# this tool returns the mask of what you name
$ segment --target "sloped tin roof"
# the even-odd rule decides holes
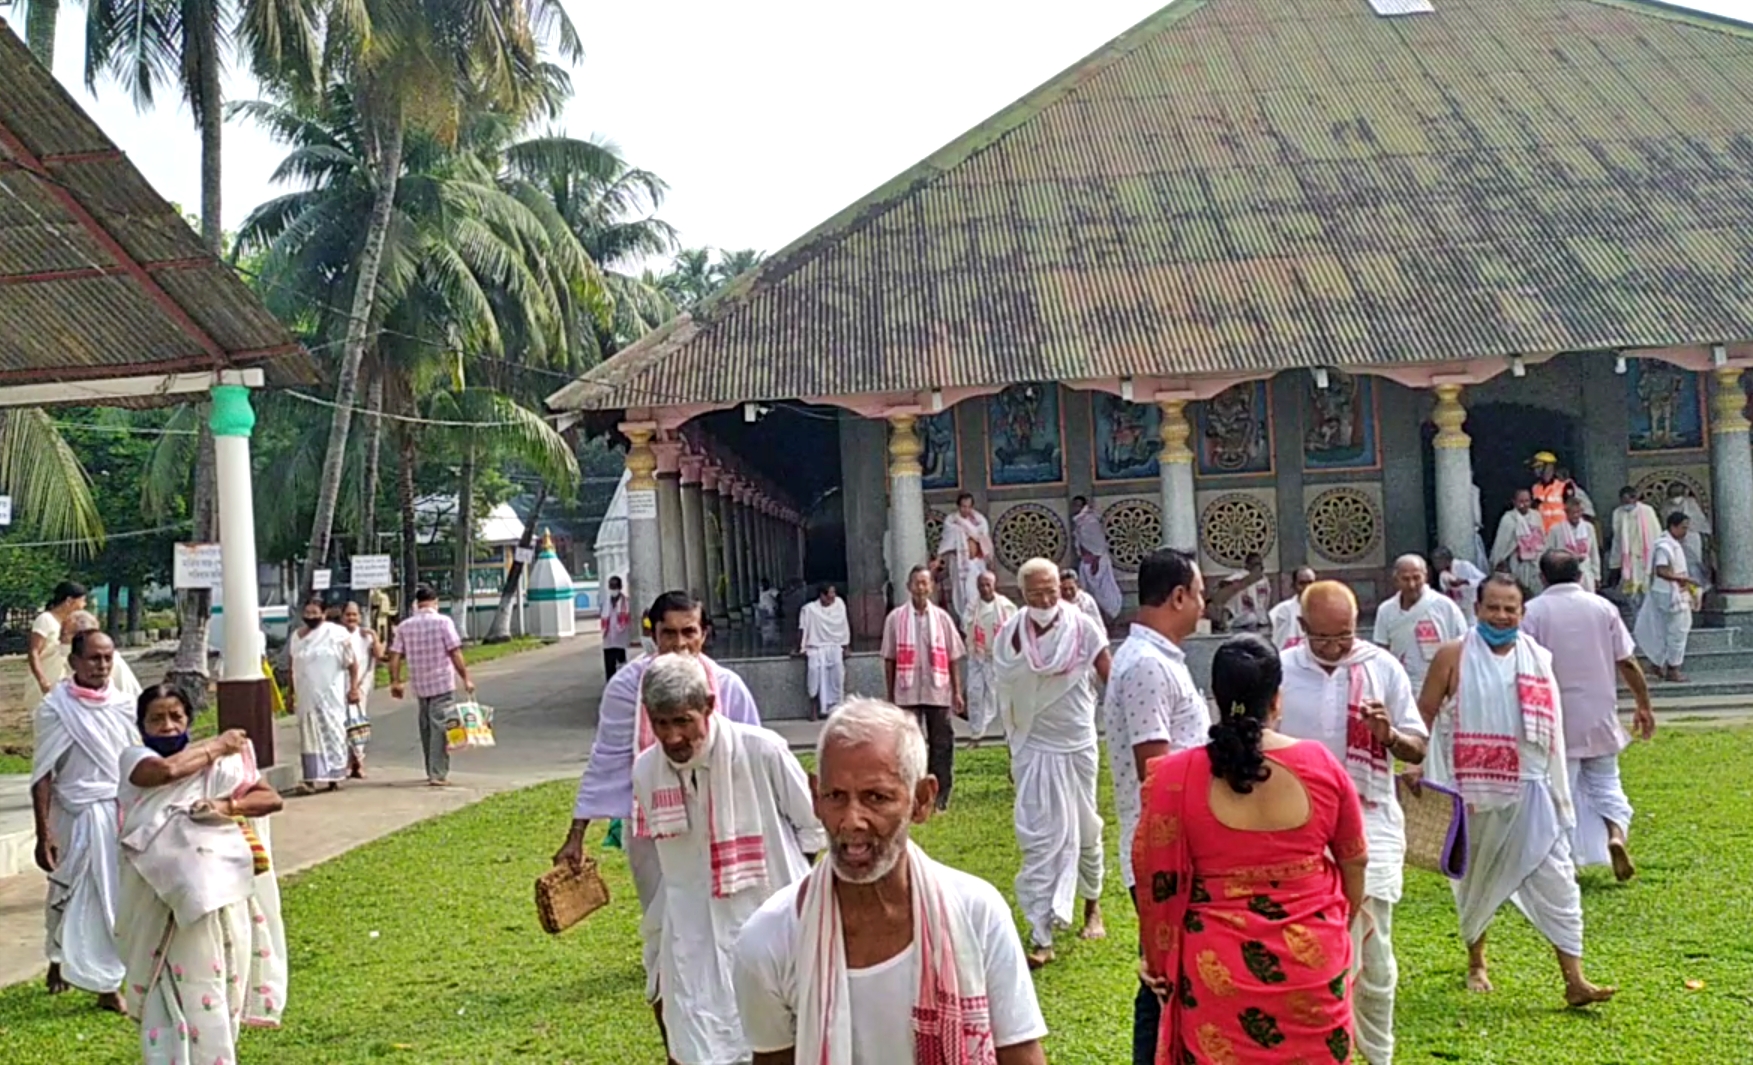
[[[1360,367],[1626,347],[1661,347],[1753,339],[1753,28],[1639,0],[1435,0],[1435,13],[1383,18],[1364,0],[1179,0],[776,255],[690,316],[683,316],[551,396],[552,407],[584,410],[912,391],[1024,381],[1267,372],[1298,366]]]
[[[232,270],[207,252],[198,235],[154,189],[0,19],[0,386],[264,366],[278,382],[312,380],[310,358]]]

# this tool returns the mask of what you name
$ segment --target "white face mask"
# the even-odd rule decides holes
[[[1059,607],[1044,608],[1029,606],[1027,612],[1030,619],[1037,624],[1044,626],[1051,624],[1059,615]]]

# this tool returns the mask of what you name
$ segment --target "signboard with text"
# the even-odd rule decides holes
[[[350,586],[355,589],[369,589],[391,587],[395,582],[392,574],[391,555],[356,555],[351,558],[351,569]]]
[[[178,590],[216,589],[222,584],[223,570],[221,548],[218,543],[178,543],[173,546],[173,587]]]

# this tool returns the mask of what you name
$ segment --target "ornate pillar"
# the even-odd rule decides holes
[[[1433,442],[1438,544],[1433,546],[1447,547],[1458,558],[1468,557],[1473,550],[1474,530],[1472,511],[1473,478],[1470,449],[1471,439],[1463,429],[1467,414],[1460,400],[1462,386],[1458,384],[1439,384],[1434,388],[1438,399],[1431,418],[1438,429]]]
[[[654,475],[658,462],[650,443],[657,430],[654,423],[622,423],[620,430],[631,442],[624,462],[630,475],[627,484],[629,573],[627,595],[636,615],[641,615],[664,590],[659,526],[658,483]]]
[[[680,458],[680,511],[682,522],[685,586],[690,594],[704,603],[706,599],[705,530],[701,499],[701,478],[704,456],[685,453]]]
[[[662,584],[661,591],[686,588],[686,568],[680,486],[680,460],[684,446],[673,432],[664,431],[651,445],[658,464],[656,474]]]
[[[1749,442],[1750,424],[1744,412],[1747,399],[1741,385],[1742,367],[1725,365],[1714,370],[1715,385],[1711,429],[1712,526],[1715,532],[1718,561],[1716,591],[1724,611],[1738,613],[1753,611],[1753,454]]]
[[[218,686],[218,713],[222,728],[243,728],[254,742],[259,765],[275,765],[275,733],[270,693],[261,667],[265,643],[261,627],[250,446],[255,419],[246,385],[220,384],[212,387],[209,423],[214,439],[217,520],[222,562],[223,674]]]
[[[701,469],[701,505],[703,526],[704,602],[709,616],[719,625],[727,625],[729,620],[724,605],[725,598],[720,589],[720,582],[723,571],[723,541],[722,508],[719,490],[721,471],[719,467],[709,462],[703,462]]]
[[[743,618],[741,593],[742,577],[740,562],[741,554],[741,535],[737,499],[741,485],[735,476],[721,472],[719,488],[720,518],[723,557],[722,563],[725,582],[724,601],[719,605],[732,625],[740,624]]]
[[[1194,479],[1194,454],[1187,445],[1192,429],[1186,414],[1187,401],[1180,399],[1158,400],[1161,415],[1159,435],[1162,443],[1159,459],[1160,490],[1163,519],[1164,546],[1197,553],[1198,529]]]
[[[890,548],[888,571],[892,602],[901,602],[905,599],[907,576],[912,567],[928,563],[928,547],[925,534],[925,510],[920,459],[923,449],[915,429],[916,416],[909,414],[899,414],[888,417],[889,531]]]

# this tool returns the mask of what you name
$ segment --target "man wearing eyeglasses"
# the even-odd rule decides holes
[[[1357,637],[1358,607],[1354,593],[1342,582],[1328,580],[1312,582],[1301,595],[1302,642],[1283,651],[1282,716],[1279,733],[1324,744],[1348,769],[1362,802],[1369,855],[1363,906],[1352,915],[1353,950],[1357,963],[1354,1010],[1357,1048],[1362,1059],[1372,1065],[1389,1065],[1393,1051],[1393,1016],[1397,971],[1391,938],[1393,905],[1401,898],[1405,835],[1404,815],[1395,796],[1392,775],[1394,760],[1417,766],[1424,761],[1428,736],[1407,671],[1390,651]]]

